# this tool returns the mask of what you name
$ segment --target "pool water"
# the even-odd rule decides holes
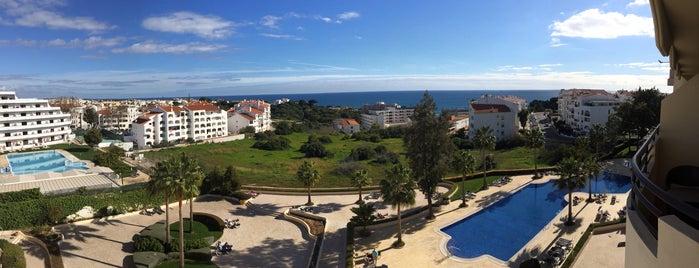
[[[60,173],[74,169],[87,169],[85,162],[74,162],[69,160],[61,154],[53,151],[45,151],[43,152],[36,152],[32,153],[8,155],[7,158],[11,168],[11,170],[14,175],[30,174],[37,174],[51,171]]]
[[[559,190],[553,186],[553,181],[542,184],[530,184],[515,193],[504,198],[468,217],[441,229],[445,233],[451,237],[446,246],[451,255],[463,258],[473,258],[487,254],[504,261],[508,260],[536,235],[543,228],[563,209],[568,205],[564,198],[567,194],[567,190]],[[631,186],[629,177],[606,173],[602,173],[599,178],[597,183],[591,179],[593,193],[601,193],[605,191],[609,193],[623,193],[629,190]],[[587,186],[576,191],[588,191]]]

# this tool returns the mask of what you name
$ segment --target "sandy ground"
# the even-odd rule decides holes
[[[597,267],[624,267],[625,263],[625,228],[621,226],[621,228],[602,233],[600,233],[590,236],[588,242],[576,261],[573,266],[574,268]]]

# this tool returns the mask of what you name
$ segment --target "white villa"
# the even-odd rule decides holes
[[[50,106],[47,100],[31,98],[22,99],[17,97],[14,91],[4,91],[0,93],[0,127],[0,151],[17,150],[68,142],[71,137],[70,121],[70,114],[66,114],[62,113],[59,107],[54,107]]]
[[[518,112],[526,107],[526,100],[513,96],[493,96],[489,94],[485,94],[479,99],[469,103],[469,138],[473,140],[475,130],[484,126],[488,126],[492,129],[497,141],[506,140],[515,136],[520,127],[518,116]]]
[[[228,114],[228,133],[237,134],[243,128],[251,126],[255,128],[255,133],[263,132],[271,129],[271,108],[269,104],[260,100],[243,100],[233,108],[229,109]]]

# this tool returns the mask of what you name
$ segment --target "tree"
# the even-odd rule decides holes
[[[359,191],[359,198],[357,202],[355,203],[360,204],[364,203],[364,202],[362,198],[362,188],[371,184],[372,180],[369,176],[368,171],[365,169],[359,169],[361,170],[356,170],[353,174],[351,181],[354,186],[358,187]]]
[[[462,175],[462,184],[461,188],[462,194],[462,203],[459,207],[467,207],[466,201],[466,195],[465,180],[466,176],[474,172],[475,160],[473,156],[466,150],[460,150],[454,154],[453,165],[457,172]]]
[[[83,120],[91,126],[89,127],[95,127],[95,126],[99,121],[99,116],[95,109],[93,108],[90,108],[86,109],[83,116]]]
[[[454,149],[454,146],[450,139],[448,134],[450,125],[448,113],[442,112],[439,116],[435,116],[436,104],[426,90],[423,97],[415,108],[411,119],[412,123],[407,129],[404,138],[404,145],[406,149],[406,155],[410,169],[412,170],[411,174],[416,181],[420,190],[424,195],[428,202],[429,211],[426,219],[432,219],[436,218],[433,212],[432,200],[437,188],[438,184],[446,174],[448,170],[450,156]]]
[[[306,158],[315,157],[322,158],[328,156],[332,156],[331,152],[328,152],[319,138],[314,135],[310,135],[307,141],[301,146],[300,151],[304,153]]]
[[[168,188],[177,194],[178,200],[179,235],[179,248],[180,267],[184,267],[184,227],[182,213],[182,202],[185,197],[191,197],[197,194],[199,185],[204,176],[202,171],[196,160],[190,157],[183,152],[180,156],[174,156],[166,161],[161,168],[166,169],[165,173],[171,178],[167,180],[168,182]],[[193,220],[191,202],[190,203],[190,233],[192,230],[191,221]]]
[[[526,128],[526,126],[530,112],[530,111],[526,109],[523,109],[519,111],[517,115],[522,128]]]
[[[565,225],[570,226],[575,225],[572,216],[572,193],[575,189],[580,188],[585,186],[585,174],[581,163],[571,156],[558,163],[558,170],[560,177],[558,180],[554,180],[554,186],[560,189],[568,191],[568,216]]]
[[[311,187],[320,180],[320,176],[318,170],[314,167],[314,162],[310,161],[304,161],[297,171],[296,176],[297,180],[299,181],[307,188],[308,200],[306,204],[309,206],[314,204],[311,200]]]
[[[175,161],[162,161],[157,163],[155,167],[152,168],[153,174],[150,181],[148,182],[146,187],[151,194],[164,193],[165,211],[165,243],[169,245],[171,241],[170,236],[169,211],[169,197],[175,193],[175,188],[174,183],[175,177],[172,172],[174,169],[173,165]]]
[[[496,139],[493,133],[493,129],[488,126],[483,126],[475,130],[474,139],[474,143],[475,147],[479,148],[481,152],[483,167],[483,184],[482,189],[484,190],[488,188],[487,183],[487,174],[486,151],[495,149]]]
[[[601,148],[605,141],[606,131],[604,127],[598,124],[594,124],[590,130],[589,135],[589,139],[593,146],[595,150],[595,160],[599,162],[599,159],[600,155],[599,155]]]
[[[89,146],[93,146],[93,147],[102,142],[103,138],[101,133],[99,129],[95,128],[89,128],[91,129],[87,130],[84,136],[85,141]]]
[[[360,226],[364,227],[361,234],[364,236],[368,236],[370,233],[367,228],[367,225],[371,224],[376,218],[376,214],[375,216],[376,209],[373,204],[361,203],[358,207],[354,207],[350,209],[355,215],[349,220],[352,222]]]
[[[588,202],[592,202],[592,186],[591,179],[593,176],[597,182],[597,180],[598,176],[601,171],[601,166],[595,157],[586,157],[582,163],[582,168],[584,172],[587,182],[589,189],[589,195],[587,201]]]
[[[543,133],[537,128],[535,128],[525,132],[525,136],[527,147],[533,149],[533,159],[535,171],[534,177],[539,178],[538,168],[537,166],[538,150],[543,147],[545,143],[545,139]]]
[[[380,190],[384,203],[388,204],[397,209],[397,218],[398,226],[397,241],[393,243],[393,247],[400,248],[404,246],[402,239],[401,212],[401,206],[411,206],[415,204],[415,189],[416,185],[410,170],[399,163],[386,172],[386,177],[388,177],[380,182]]]

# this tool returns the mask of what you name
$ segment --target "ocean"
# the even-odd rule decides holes
[[[414,106],[418,104],[423,95],[424,91],[380,91],[378,92],[358,92],[324,93],[284,94],[254,95],[216,96],[210,96],[211,99],[239,100],[248,99],[260,99],[271,103],[278,99],[287,98],[293,101],[303,100],[307,101],[313,99],[317,101],[316,105],[325,106],[331,106],[352,107],[359,108],[361,105],[379,102],[392,103],[396,103],[403,106]],[[559,90],[444,90],[442,91],[428,91],[435,101],[439,109],[467,108],[469,101],[477,99],[483,94],[502,95],[511,95],[523,98],[529,103],[533,100],[547,100],[558,95]]]

